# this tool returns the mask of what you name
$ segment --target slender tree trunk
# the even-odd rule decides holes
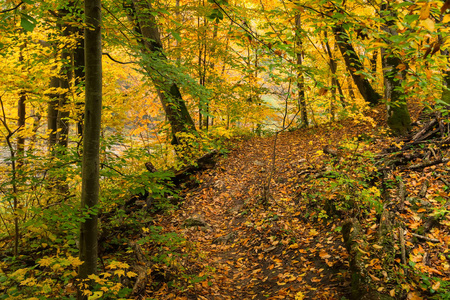
[[[330,70],[332,74],[331,82],[333,95],[335,96],[336,92],[336,88],[338,89],[340,102],[344,109],[347,105],[342,89],[341,85],[337,77],[337,63],[333,55],[333,52],[330,46],[330,45],[327,32],[325,30],[325,48],[329,58],[329,62]]]
[[[72,65],[70,51],[65,45],[61,51],[61,58],[62,66],[60,72],[60,88],[62,91],[60,95],[58,107],[58,115],[57,119],[58,125],[57,142],[59,146],[59,151],[65,151],[68,145],[69,125],[69,118],[70,114],[67,108],[68,100],[70,92],[70,85],[72,78]],[[62,32],[62,36],[67,39],[72,35],[73,27],[66,23],[64,23],[59,25]],[[58,13],[61,19],[65,19],[70,12],[66,9],[60,9]],[[70,5],[74,2],[69,1]]]
[[[59,100],[59,91],[58,91],[60,83],[58,76],[53,76],[50,80],[50,92],[48,95],[50,99],[48,103],[47,112],[47,130],[49,135],[48,138],[48,151],[54,154],[53,152],[57,139],[57,120],[58,112],[57,108]]]
[[[175,5],[176,9],[175,11],[176,21],[180,23],[182,23],[182,20],[180,12],[180,0],[176,0],[176,4]],[[182,54],[178,53],[176,59],[176,64],[179,68],[181,65],[181,55]],[[175,41],[177,50],[179,46],[179,41],[177,40]]]
[[[19,96],[18,105],[18,120],[17,125],[19,129],[18,131],[17,144],[17,168],[19,169],[23,166],[24,162],[25,152],[25,139],[24,132],[25,128],[26,108],[26,99],[27,99],[25,91],[21,91]]]
[[[204,86],[205,84],[204,79],[203,68],[204,60],[202,63],[203,55],[203,44],[206,43],[203,39],[202,37],[204,34],[204,29],[201,29],[200,14],[198,14],[197,19],[197,28],[198,50],[198,71],[199,85]],[[199,98],[198,111],[198,115],[199,121],[198,125],[200,130],[202,129],[203,125],[202,116],[203,118],[203,105],[201,97]],[[201,7],[201,5],[200,0],[198,6]]]
[[[140,42],[142,46],[142,55],[149,58],[144,61],[144,67],[149,75],[156,88],[159,97],[166,114],[166,116],[172,128],[172,144],[178,144],[181,142],[177,135],[183,133],[195,132],[195,125],[190,115],[176,83],[170,77],[172,76],[166,71],[170,66],[164,53],[159,31],[155,16],[152,14],[153,10],[151,3],[145,0],[132,0],[134,8],[134,14],[132,17],[136,24],[136,28],[141,37]]]
[[[215,58],[216,50],[216,41],[218,33],[218,25],[217,23],[212,25],[214,26],[213,33],[212,42],[213,42],[211,50],[210,60],[212,60]],[[206,123],[205,121],[206,127],[206,131],[210,130],[209,129],[210,119],[209,114],[210,116],[210,104],[211,100],[210,98],[206,104],[206,114],[207,112],[206,119]],[[213,62],[211,63],[210,64],[210,73],[214,75],[215,63]],[[211,119],[211,126],[213,126],[213,119]]]
[[[298,73],[297,77],[298,99],[298,105],[300,112],[301,127],[306,127],[309,125],[307,111],[306,99],[304,83],[304,78],[302,66],[303,64],[303,45],[300,32],[302,28],[301,19],[301,15],[296,13],[295,18],[296,41],[297,51],[297,61]]]
[[[361,74],[356,74],[365,70],[355,50],[351,44],[349,40],[348,35],[345,31],[341,24],[333,26],[333,31],[337,44],[344,59],[346,65],[358,89],[365,101],[372,105],[377,105],[382,98],[381,95],[376,92],[371,85],[367,78],[366,78]]]
[[[352,102],[354,102],[356,97],[355,94],[353,87],[352,82],[351,76],[347,76],[347,78],[346,78],[349,94],[350,100],[351,98]]]
[[[377,49],[373,51],[372,57],[370,61],[372,73],[376,74],[377,70],[378,53],[380,51]]]
[[[97,209],[100,188],[99,183],[99,155],[102,101],[102,53],[101,30],[101,0],[85,1],[85,16],[86,20],[85,39],[85,82],[86,86],[85,95],[84,132],[83,147],[82,176],[81,209],[89,211],[89,215],[85,221],[81,223],[80,238],[80,259],[84,262],[79,269],[79,277],[80,281],[87,280],[88,276],[97,273],[98,243],[98,216]],[[78,294],[78,299],[87,299],[87,296],[84,297],[80,288]]]
[[[32,113],[33,118],[32,129],[32,133],[33,133],[30,139],[27,153],[34,154],[35,146],[37,138],[37,133],[39,129],[40,125],[40,122],[42,117],[40,113],[33,110]]]
[[[82,85],[84,84],[85,74],[84,67],[85,69],[84,41],[83,30],[81,29],[75,29],[74,32],[78,35],[76,48],[73,53],[73,68],[74,68],[73,72],[75,89],[75,93],[79,96],[83,89]],[[83,117],[84,119],[83,110],[83,102],[79,103],[76,103],[77,111],[76,117],[77,127],[77,135],[82,137],[83,133]]]
[[[25,150],[25,139],[24,132],[25,128],[26,110],[26,91],[22,90],[19,95],[17,106],[18,118],[17,125],[19,129],[18,131],[17,144],[17,168],[19,169],[23,166],[24,162]],[[25,43],[20,49],[19,58],[19,62],[23,62],[24,59],[23,54],[23,50],[25,47]],[[24,69],[21,71],[25,71]]]
[[[449,105],[450,105],[450,72],[449,70],[445,70],[444,72],[443,70],[443,81],[444,85],[443,86],[442,97],[442,101],[443,101]],[[447,54],[446,55],[448,59],[448,50],[446,50]]]
[[[449,56],[450,52],[447,50],[441,50],[441,55],[445,55],[447,62],[446,70],[442,70],[443,80],[442,95],[441,100],[449,105],[450,105],[450,65]],[[442,39],[441,36],[440,39]]]

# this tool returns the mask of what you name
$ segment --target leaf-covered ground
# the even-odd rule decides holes
[[[363,155],[369,151],[376,154],[398,142],[383,138],[380,125],[375,126],[368,122],[345,121],[281,134],[268,138],[258,138],[237,142],[235,149],[220,159],[214,168],[196,175],[196,186],[183,190],[184,204],[169,216],[163,214],[153,225],[164,227],[164,232],[178,232],[187,239],[187,246],[181,252],[190,258],[176,260],[174,268],[191,272],[190,283],[180,290],[163,283],[149,283],[147,293],[156,299],[339,299],[350,296],[349,256],[345,247],[340,229],[343,219],[356,216],[364,227],[368,249],[361,248],[366,266],[368,282],[380,292],[402,299],[424,299],[443,288],[450,273],[448,250],[450,222],[446,213],[448,193],[445,183],[450,181],[445,164],[419,170],[403,172],[393,170],[389,175],[393,182],[401,175],[409,197],[404,200],[398,199],[395,185],[388,192],[392,194],[389,206],[395,207],[396,203],[403,201],[402,208],[392,210],[405,226],[406,260],[422,273],[407,272],[402,265],[400,240],[397,226],[390,233],[395,241],[390,269],[385,269],[382,246],[378,245],[375,237],[381,213],[371,206],[334,207],[335,215],[330,215],[330,211],[319,201],[309,195],[318,194],[332,202],[344,196],[340,186],[324,188],[321,177],[335,167],[346,176],[348,184],[358,190],[357,174],[352,174],[352,169],[367,168],[367,174],[375,174],[374,155],[369,160]],[[413,232],[427,222],[427,217],[432,215],[438,209],[444,209],[443,216],[425,235],[429,240],[414,237]],[[429,188],[419,201],[417,196],[425,179],[429,182]],[[322,152],[328,144],[331,152],[342,151],[337,158]],[[378,177],[368,178],[369,185],[379,186]],[[171,273],[167,265],[153,275]],[[438,181],[435,176],[439,170],[442,180]],[[354,212],[358,209],[367,209],[363,212]]]

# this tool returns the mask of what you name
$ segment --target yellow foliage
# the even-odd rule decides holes
[[[32,277],[30,277],[20,282],[20,285],[33,286],[35,286],[37,283],[36,278]]]
[[[28,268],[22,268],[17,270],[11,274],[11,277],[18,281],[22,281],[24,278],[26,274],[29,270]]]
[[[119,279],[120,277],[125,275],[125,271],[121,269],[114,271],[114,274],[117,275],[118,275]]]
[[[112,261],[112,263],[111,261],[107,267],[109,269],[125,269],[129,268],[129,265],[127,263],[116,261]]]
[[[50,266],[53,262],[54,260],[48,257],[45,257],[41,259],[38,262],[38,264],[44,267]]]

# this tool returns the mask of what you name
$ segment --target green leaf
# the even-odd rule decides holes
[[[174,38],[179,42],[181,42],[181,37],[179,33],[175,31],[172,31],[171,33]]]
[[[29,32],[33,31],[36,26],[37,22],[33,17],[26,15],[22,15],[21,18],[21,26],[24,30]]]
[[[404,21],[409,24],[411,24],[413,22],[418,20],[419,19],[419,15],[411,14],[410,15],[406,15],[404,18]]]
[[[100,299],[103,295],[103,291],[97,291],[93,293],[94,294],[90,296],[89,295],[88,300],[93,300]]]
[[[22,2],[24,2],[26,4],[34,4],[35,0],[22,0]]]

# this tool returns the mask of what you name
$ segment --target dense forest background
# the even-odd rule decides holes
[[[0,299],[363,299],[449,299],[448,210],[448,106],[450,102],[449,38],[450,1],[381,1],[369,0],[315,1],[141,0],[109,1],[7,0],[0,3],[0,247]]]

